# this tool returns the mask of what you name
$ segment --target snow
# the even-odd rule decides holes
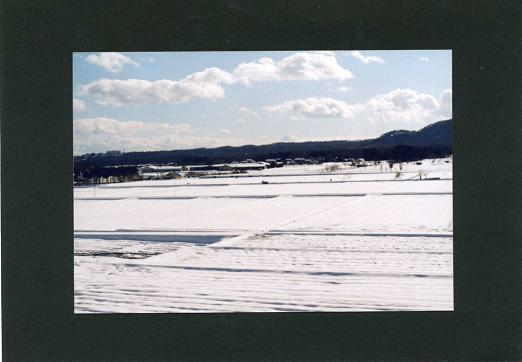
[[[100,264],[94,262],[95,257],[77,257],[79,265],[75,268],[77,292],[75,298],[77,312],[191,312],[318,311],[434,310],[452,310],[451,238],[393,237],[383,238],[377,237],[301,236],[287,235],[282,238],[278,236],[265,237],[253,236],[247,240],[248,246],[219,246],[219,242],[208,246],[181,247],[177,250],[144,259],[125,260],[114,258]]]
[[[257,196],[304,195],[319,194],[323,195],[334,194],[386,193],[435,192],[452,192],[452,180],[425,180],[418,182],[412,181],[379,181],[357,182],[339,182],[305,183],[265,184],[259,183],[255,184],[227,185],[213,185],[197,187],[191,186],[163,187],[99,188],[95,190],[84,188],[76,192],[75,200],[110,197],[115,198],[160,197],[173,198],[177,197],[244,196]]]
[[[380,196],[371,195],[359,197],[285,197],[249,199],[233,198],[201,198],[185,200],[138,200],[134,199],[93,201],[75,201],[75,230],[112,230],[125,229],[182,231],[187,230],[260,230],[276,229],[364,231],[401,231],[418,232],[430,230],[443,230],[448,227],[451,216],[451,195],[426,195]]]
[[[75,187],[75,313],[192,312],[356,311],[410,310],[453,310],[452,243],[452,180],[451,163],[444,160],[424,160],[421,165],[403,164],[403,172],[397,177],[396,172],[374,173],[380,167],[349,168],[332,175],[320,175],[323,165],[295,166],[251,172],[256,177],[237,177],[147,181],[107,185],[102,187]],[[421,171],[440,180],[417,180]],[[261,180],[268,180],[270,184],[261,184]]]

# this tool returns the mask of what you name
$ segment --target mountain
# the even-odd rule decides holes
[[[426,146],[441,145],[452,146],[452,120],[440,121],[429,125],[417,131],[398,130],[385,133],[378,138],[373,140],[376,146],[406,145],[413,146]]]
[[[377,138],[357,141],[348,141],[344,140],[334,141],[308,142],[282,142],[265,145],[247,145],[236,147],[201,148],[184,150],[137,152],[123,153],[117,156],[105,154],[91,154],[74,157],[75,164],[79,162],[98,166],[117,165],[135,165],[151,163],[204,164],[239,161],[249,158],[258,161],[273,158],[295,158],[299,157],[312,158],[320,158],[326,160],[334,160],[338,158],[364,158],[368,160],[389,159],[407,161],[431,157],[442,157],[452,153],[452,120],[450,119],[431,124],[417,131],[397,130],[386,133]]]

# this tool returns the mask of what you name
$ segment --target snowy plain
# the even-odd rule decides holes
[[[340,164],[336,172],[326,173],[324,165],[284,167],[252,172],[248,175],[124,183],[74,189],[75,228],[74,250],[75,313],[104,313],[342,311],[453,310],[452,159],[425,160],[420,164],[410,163],[382,169],[380,164],[357,169]]]

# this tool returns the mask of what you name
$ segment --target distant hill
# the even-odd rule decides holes
[[[135,165],[153,163],[174,163],[182,165],[191,164],[206,164],[237,161],[243,160],[248,158],[259,161],[271,158],[295,158],[300,157],[322,159],[326,161],[332,161],[338,158],[364,158],[368,160],[389,159],[400,161],[408,161],[432,157],[442,157],[452,153],[452,119],[431,124],[417,131],[397,130],[386,133],[375,139],[352,141],[341,140],[337,141],[307,142],[282,142],[265,145],[247,145],[236,147],[201,148],[184,150],[138,152],[123,153],[117,156],[112,156],[105,154],[93,154],[74,157],[75,163],[89,164],[98,166],[117,165]]]
[[[388,132],[373,140],[373,144],[376,146],[392,146],[397,145],[420,146],[432,146],[437,145],[452,146],[452,120],[440,121],[429,125],[417,131],[413,131],[399,130]]]

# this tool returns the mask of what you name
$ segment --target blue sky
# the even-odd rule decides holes
[[[74,153],[103,152],[109,150],[138,151],[269,143],[282,141],[289,142],[312,140],[357,139],[376,137],[385,132],[396,129],[414,130],[439,120],[451,118],[452,80],[450,50],[421,50],[415,51],[354,51],[310,52],[296,51],[274,52],[161,52],[139,53],[73,53],[73,95]]]

